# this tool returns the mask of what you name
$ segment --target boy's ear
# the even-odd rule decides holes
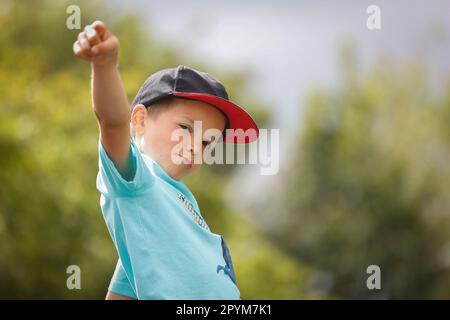
[[[132,125],[134,128],[135,133],[141,135],[144,133],[145,129],[145,123],[147,116],[148,116],[146,107],[142,104],[138,104],[133,108],[131,116],[131,121]]]

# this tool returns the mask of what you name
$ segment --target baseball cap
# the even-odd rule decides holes
[[[180,64],[178,67],[165,69],[159,71],[149,76],[139,90],[130,106],[131,110],[138,104],[142,104],[147,107],[151,107],[151,104],[170,96],[195,100],[210,104],[223,112],[227,119],[226,125],[225,129],[235,129],[233,132],[225,130],[223,137],[224,143],[250,143],[257,140],[259,133],[258,127],[250,115],[241,107],[229,101],[228,95],[223,85],[216,79],[209,74]]]

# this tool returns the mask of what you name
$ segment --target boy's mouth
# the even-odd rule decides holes
[[[189,168],[191,168],[193,164],[191,160],[188,159],[180,154],[176,154],[182,159],[184,165]]]

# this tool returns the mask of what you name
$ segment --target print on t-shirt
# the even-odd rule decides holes
[[[223,256],[226,263],[226,265],[225,266],[219,265],[217,267],[217,272],[218,274],[221,270],[225,271],[223,272],[228,275],[235,285],[237,285],[233,266],[230,253],[225,241],[223,237],[221,235],[221,240]]]
[[[178,192],[178,197],[192,216],[195,222],[203,228],[209,231],[210,230],[206,223],[199,213],[195,210],[193,206],[186,198],[183,194],[179,193]]]

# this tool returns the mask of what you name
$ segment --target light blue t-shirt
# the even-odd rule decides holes
[[[240,292],[237,285],[229,250],[222,236],[212,233],[202,216],[195,198],[185,184],[172,178],[150,157],[140,151],[131,136],[130,157],[130,164],[134,174],[133,180],[127,181],[121,176],[99,139],[99,170],[95,186],[101,193],[100,204],[106,224],[119,256],[115,271],[109,287],[112,292],[140,299],[240,299]]]

